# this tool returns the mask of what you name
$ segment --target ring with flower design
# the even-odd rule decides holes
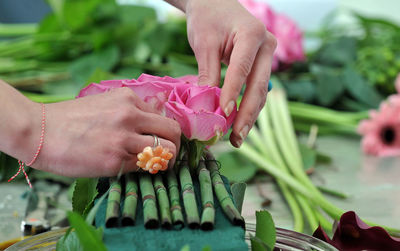
[[[163,171],[167,169],[169,161],[174,155],[170,152],[168,148],[164,148],[160,143],[158,136],[152,135],[154,139],[153,147],[148,146],[144,148],[142,152],[137,154],[138,161],[137,161],[136,165],[140,168],[152,174],[156,174],[159,171]]]

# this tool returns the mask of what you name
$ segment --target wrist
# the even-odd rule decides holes
[[[41,104],[33,102],[29,100],[24,100],[27,102],[21,107],[24,107],[23,111],[20,111],[21,116],[17,119],[18,127],[16,127],[14,146],[14,151],[18,159],[26,163],[31,161],[35,153],[38,146],[41,133],[41,118],[42,120]]]
[[[1,117],[0,130],[0,150],[22,161],[30,161],[35,152],[40,135],[41,127],[41,109],[40,104],[31,101],[10,86],[0,81],[0,100],[2,100],[0,110]]]

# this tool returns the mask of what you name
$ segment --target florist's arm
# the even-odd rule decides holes
[[[239,147],[248,134],[265,102],[268,91],[268,82],[271,70],[272,55],[276,47],[276,39],[268,32],[263,24],[254,17],[236,0],[165,0],[185,12],[187,16],[188,36],[189,41],[198,62],[199,84],[218,85],[220,81],[220,63],[224,62],[228,66],[220,100],[221,107],[227,115],[231,113],[244,82],[246,87],[239,111],[233,126],[233,131],[230,137],[231,142],[234,146]]]
[[[155,134],[159,136],[161,145],[170,149],[174,156],[179,148],[181,131],[178,123],[173,120],[154,113],[152,109],[138,97],[129,88],[118,88],[113,91],[69,101],[45,105],[45,114],[46,120],[43,146],[37,159],[31,167],[67,176],[82,177],[115,176],[124,164],[124,172],[136,170],[136,156],[144,147],[153,145],[153,137],[149,134]],[[41,133],[42,108],[40,104],[31,101],[9,85],[0,80],[0,150],[26,163],[31,161],[38,147]]]

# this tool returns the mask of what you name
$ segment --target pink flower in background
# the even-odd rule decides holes
[[[207,141],[218,138],[225,134],[232,124],[236,114],[236,107],[230,116],[226,117],[219,104],[219,99],[221,91],[219,87],[199,86],[195,86],[193,85],[186,88],[175,88],[170,95],[168,101],[165,105],[166,111],[166,116],[175,119],[181,126],[182,131],[186,138],[191,140],[195,139],[201,141]]]
[[[302,41],[303,41],[302,33],[297,26],[291,19],[286,16],[281,14],[282,15],[277,15],[274,24],[274,28],[273,33],[277,39],[278,43],[274,57],[275,56],[278,60],[278,61],[287,64],[291,64],[297,61],[304,61],[305,58]]]
[[[249,12],[263,23],[270,32],[272,32],[273,28],[275,27],[274,23],[278,15],[274,12],[272,10],[266,3],[257,2],[252,0],[239,0],[239,1]]]
[[[370,119],[361,121],[358,128],[358,132],[363,135],[362,142],[361,142],[363,151],[368,154],[380,156],[391,156],[400,155],[400,94],[389,96],[388,100],[381,103],[379,111],[374,110],[370,112]]]
[[[238,0],[246,9],[263,23],[266,27],[277,39],[277,45],[272,64],[272,70],[277,71],[280,65],[289,65],[297,61],[305,61],[305,56],[303,46],[303,38],[302,33],[293,20],[282,14],[273,12],[272,10],[266,3],[256,2],[252,0]]]

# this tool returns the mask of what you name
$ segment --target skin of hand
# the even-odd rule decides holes
[[[187,17],[188,39],[198,62],[199,85],[217,85],[220,81],[221,62],[228,65],[220,100],[220,105],[226,115],[230,114],[245,82],[246,87],[233,128],[230,140],[233,146],[240,147],[257,118],[266,101],[268,90],[268,83],[270,76],[273,53],[277,44],[275,37],[267,31],[264,25],[253,16],[236,0],[166,0],[171,4],[185,12]]]
[[[133,91],[128,88],[118,88],[109,92],[58,103],[46,104],[46,126],[43,147],[36,161],[31,167],[65,176],[78,177],[88,177],[115,176],[123,166],[123,173],[137,170],[136,163],[137,159],[136,155],[147,146],[153,146],[154,142],[153,133],[159,137],[161,145],[169,149],[175,156],[180,146],[180,140],[181,132],[179,124],[175,121],[157,114],[150,106],[135,95]],[[14,128],[0,128],[0,142],[11,142],[0,144],[0,150],[5,152],[25,162],[29,162],[37,151],[41,129],[42,108],[40,104],[31,101],[3,82],[0,86],[0,92],[8,93],[10,99],[0,102],[1,107],[8,106],[8,111],[0,109],[1,118],[8,118],[7,124],[15,124]],[[175,161],[171,159],[170,166]]]

